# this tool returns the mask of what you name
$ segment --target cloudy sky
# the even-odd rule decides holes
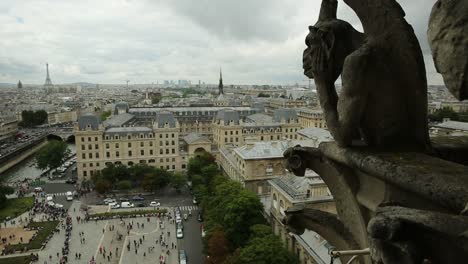
[[[220,65],[223,69],[224,82],[230,84],[282,84],[305,83],[306,78],[302,74],[302,52],[308,25],[315,23],[321,1],[315,0],[116,0],[1,0],[0,5],[0,82],[16,82],[20,79],[25,83],[43,84],[45,77],[45,62],[50,64],[51,76],[53,83],[67,83],[81,81],[103,83],[123,83],[127,79],[134,83],[148,83],[173,79],[187,79],[196,82],[216,83]],[[441,84],[442,80],[435,71],[426,39],[427,22],[432,5],[437,0],[398,0],[406,12],[409,23],[413,25],[425,55],[429,83]],[[352,11],[339,0],[339,18],[346,20],[361,29],[359,21]]]

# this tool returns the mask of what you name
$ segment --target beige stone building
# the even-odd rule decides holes
[[[180,131],[180,135],[183,136],[193,133],[197,133],[207,137],[210,139],[213,137],[213,121],[218,113],[219,111],[227,110],[237,112],[241,119],[249,115],[259,112],[259,110],[255,108],[241,106],[237,107],[229,106],[231,107],[206,106],[208,107],[167,107],[163,108],[149,107],[135,107],[129,108],[127,112],[133,115],[141,123],[143,122],[150,123],[153,118],[161,111],[166,111],[171,112],[179,123]]]
[[[185,144],[185,148],[186,155],[189,159],[200,155],[204,153],[204,152],[208,152],[211,153],[212,151],[212,143],[208,138],[197,133],[191,133],[184,137],[183,136],[183,141]]]
[[[1,142],[13,139],[18,131],[18,121],[13,117],[11,118],[4,118],[0,119],[0,142]]]
[[[267,112],[272,113],[277,109],[289,108],[294,109],[302,108],[307,106],[307,104],[305,100],[300,100],[281,98],[272,98],[267,101],[269,102],[266,106]]]
[[[146,163],[152,166],[158,167],[169,170],[182,170],[186,168],[187,158],[180,154],[179,143],[179,126],[172,113],[166,112],[159,112],[154,121],[151,127],[138,126],[128,125],[135,121],[132,118],[124,114],[120,115],[119,120],[110,120],[104,124],[99,122],[98,118],[92,114],[88,114],[81,117],[75,127],[74,132],[76,144],[77,160],[77,170],[79,181],[88,180],[97,171],[103,169],[108,164],[123,164],[129,166],[139,163]]]
[[[299,108],[297,112],[298,118],[302,128],[314,127],[319,128],[327,128],[326,122],[322,110],[316,110],[305,108]]]
[[[273,116],[259,113],[247,116],[243,120],[241,117],[236,111],[228,110],[223,110],[218,113],[213,123],[213,143],[219,148],[229,145],[236,146],[241,146],[250,141],[268,141],[288,139],[298,139],[297,131],[301,129],[295,109],[278,109],[274,111]]]
[[[301,235],[293,234],[287,230],[282,221],[285,214],[285,210],[294,206],[302,206],[331,213],[336,214],[336,210],[333,198],[328,188],[321,178],[315,173],[311,171],[307,171],[305,177],[297,177],[290,174],[272,179],[268,181],[271,186],[270,204],[265,207],[271,223],[274,233],[280,237],[285,243],[288,249],[298,257],[301,263],[308,264],[321,264],[330,263],[330,257],[327,250],[332,246],[329,243],[312,230],[307,230]],[[340,263],[338,259],[333,263]]]
[[[53,125],[53,124],[57,124],[71,122],[76,122],[77,120],[77,115],[76,111],[57,111],[55,112],[48,112],[48,124]]]
[[[276,177],[285,175],[285,160],[283,156],[284,152],[289,146],[287,141],[270,141],[268,142],[248,142],[244,145],[240,147],[225,147],[220,149],[218,158],[218,162],[228,177],[241,183],[246,189],[250,190],[259,195],[270,194],[270,186],[267,181]]]

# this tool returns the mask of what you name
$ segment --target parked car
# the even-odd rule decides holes
[[[160,206],[160,202],[153,201],[150,203],[150,207],[159,207]]]
[[[35,187],[34,190],[34,192],[42,192],[43,191],[42,187]]]
[[[177,229],[182,229],[183,231],[183,224],[181,223],[177,223],[176,226]]]
[[[116,209],[120,208],[120,205],[116,202],[112,202],[114,203],[109,203],[109,205],[111,208],[112,209]]]
[[[179,250],[179,264],[187,264],[187,258],[185,250]]]
[[[105,204],[116,203],[116,200],[111,198],[107,198],[103,200],[104,205]]]
[[[122,202],[121,204],[121,208],[133,208],[135,205],[133,203],[127,202]]]
[[[176,215],[176,223],[181,223],[182,221],[182,217],[181,219],[180,215]]]
[[[118,199],[120,200],[118,201],[123,202],[127,202],[130,200],[127,198],[123,197]]]
[[[76,184],[77,181],[73,179],[67,179],[65,183],[70,184]]]
[[[145,207],[147,206],[143,203],[139,202],[140,203],[136,203],[135,206],[136,207]]]
[[[144,197],[138,196],[133,196],[131,199],[134,201],[144,201],[145,200]]]
[[[176,237],[180,239],[181,238],[183,238],[183,230],[181,229],[177,229],[176,236]]]
[[[72,201],[73,199],[73,193],[71,191],[67,191],[69,192],[66,192],[66,200],[68,201]]]

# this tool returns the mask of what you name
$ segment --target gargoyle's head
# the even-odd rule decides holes
[[[310,78],[314,78],[313,72],[318,73],[324,72],[328,69],[330,62],[330,57],[331,51],[333,47],[334,41],[334,36],[332,32],[326,30],[326,29],[313,26],[309,26],[309,34],[306,36],[305,43],[307,47],[303,53],[303,67],[305,75]]]

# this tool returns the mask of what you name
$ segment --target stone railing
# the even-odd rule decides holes
[[[342,250],[370,248],[371,256],[363,256],[358,259],[361,263],[462,263],[468,259],[468,219],[466,215],[468,200],[468,171],[467,162],[468,138],[457,137],[433,139],[434,155],[414,152],[387,152],[363,147],[341,148],[334,142],[323,143],[317,148],[294,147],[285,152],[285,156],[288,160],[289,169],[297,175],[302,175],[307,168],[316,171],[323,179],[334,196],[339,218],[331,225],[330,220],[321,222],[316,219],[329,218],[306,209],[291,210],[286,221],[292,230],[300,230],[304,228],[314,229],[329,241],[346,241],[336,248]],[[317,230],[317,225],[322,227]]]

